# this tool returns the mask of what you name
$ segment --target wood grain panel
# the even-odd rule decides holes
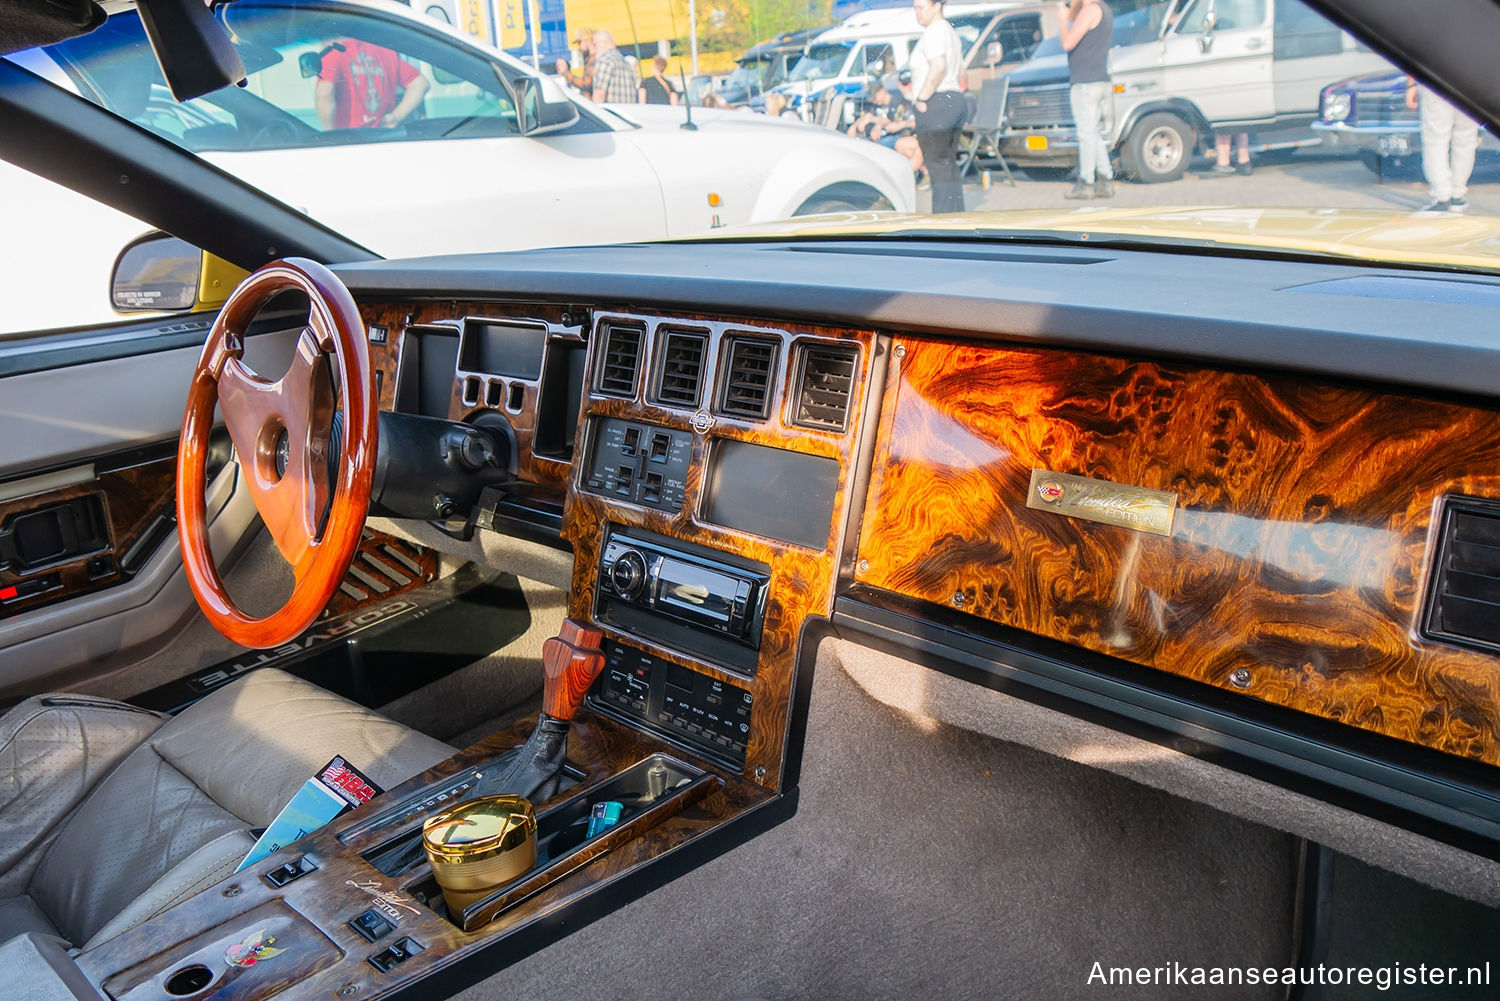
[[[372,364],[380,374],[380,410],[394,410],[400,359],[409,327],[436,324],[450,324],[455,333],[465,317],[535,321],[548,325],[549,339],[562,343],[579,341],[578,327],[563,327],[563,307],[531,303],[514,305],[450,301],[360,304],[367,330],[374,326],[385,327],[385,344],[370,344]],[[566,461],[536,455],[533,450],[541,380],[488,376],[456,370],[447,416],[452,420],[467,420],[486,412],[502,413],[514,430],[519,451],[517,476],[527,482],[556,490],[559,499],[567,484],[569,465]],[[522,398],[519,412],[504,407],[511,385],[521,386]],[[466,404],[464,397],[466,380],[479,380],[477,399]],[[497,407],[489,404],[492,384],[501,402]]]
[[[1416,625],[1436,504],[1445,493],[1500,497],[1500,413],[1446,403],[1302,381],[1069,353],[911,340],[895,346],[860,543],[856,581],[1340,722],[1468,758],[1500,764],[1500,659],[1418,638]],[[1026,508],[1026,491],[1034,467],[1174,492],[1180,505],[1167,539]]]
[[[600,554],[608,524],[646,530],[769,565],[770,579],[756,673],[750,682],[687,650],[668,647],[602,623],[595,623],[604,633],[674,663],[690,666],[712,677],[750,687],[754,702],[744,775],[770,789],[779,789],[798,640],[807,617],[831,614],[836,560],[842,545],[841,527],[847,517],[853,452],[862,424],[862,405],[875,352],[874,332],[804,326],[775,328],[692,315],[665,317],[597,312],[595,322],[624,321],[645,325],[647,332],[643,372],[652,372],[659,327],[686,325],[709,332],[703,385],[716,386],[724,339],[738,332],[780,341],[775,403],[767,420],[755,421],[714,416],[712,428],[701,434],[693,432],[694,409],[666,407],[647,402],[643,395],[652,379],[642,377],[635,400],[592,397],[585,404],[586,417],[612,417],[647,422],[695,434],[682,510],[674,514],[575,489],[568,494],[563,533],[577,553],[568,613],[577,619],[593,616]],[[701,520],[698,514],[708,453],[714,439],[732,439],[836,459],[841,468],[827,543],[818,551],[730,530]],[[809,431],[791,426],[788,414],[797,344],[834,342],[859,347],[848,429],[843,433]],[[598,350],[591,352],[588,385],[592,385]]]
[[[106,550],[22,574],[12,568],[0,567],[0,590],[40,577],[56,575],[60,586],[44,593],[0,604],[0,618],[118,584],[125,579],[118,562],[160,517],[170,514],[174,506],[175,456],[168,456],[102,472],[88,482],[0,502],[0,525],[15,515],[79,497],[98,495],[103,501],[110,543]],[[89,564],[102,555],[108,562],[107,569],[90,575]]]
[[[439,569],[438,554],[432,550],[366,527],[350,569],[339,589],[319,617],[320,622],[345,615],[354,611],[377,604],[418,588],[436,579]]]
[[[724,781],[723,788],[500,914],[493,922],[467,933],[411,892],[430,877],[425,865],[402,877],[386,877],[364,860],[362,853],[420,827],[421,819],[341,844],[340,835],[383,808],[470,770],[523,741],[533,724],[525,720],[515,727],[495,734],[286,849],[78,957],[79,966],[92,982],[99,985],[169,949],[174,957],[204,930],[216,928],[264,906],[283,906],[309,918],[343,956],[342,960],[308,974],[276,996],[287,1001],[352,997],[367,1000],[386,996],[417,978],[541,920],[709,830],[770,801],[770,792],[711,767]],[[580,785],[536,806],[539,812],[643,760],[661,747],[643,734],[585,710],[579,712],[569,739],[569,760],[586,775]],[[365,960],[404,935],[425,947],[392,973],[380,973]],[[375,943],[368,942],[346,923],[375,905],[398,924],[395,931]],[[284,887],[272,888],[260,875],[301,854],[314,858],[320,869]]]

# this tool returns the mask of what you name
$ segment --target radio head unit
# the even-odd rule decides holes
[[[694,653],[735,670],[753,674],[762,626],[769,569],[760,564],[640,531],[611,526],[602,551],[596,602],[596,618],[642,636]]]

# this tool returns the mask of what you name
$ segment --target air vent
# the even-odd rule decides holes
[[[628,398],[634,398],[644,332],[641,327],[611,325],[606,326],[603,360],[597,386],[598,392],[604,395]]]
[[[844,430],[847,424],[857,353],[854,349],[840,346],[815,345],[803,347],[798,384],[795,424],[815,429]]]
[[[1488,650],[1500,650],[1500,505],[1469,499],[1452,499],[1445,506],[1434,579],[1429,588],[1424,633],[1438,639]]]
[[[734,337],[729,343],[725,377],[720,396],[719,409],[724,415],[762,419],[768,416],[771,388],[774,379],[778,347],[777,342]]]
[[[661,360],[655,396],[658,402],[687,407],[698,407],[707,339],[703,334],[672,330],[665,332],[662,338]]]

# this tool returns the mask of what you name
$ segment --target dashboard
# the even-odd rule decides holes
[[[1380,800],[1380,811],[1467,845],[1500,832],[1491,766],[1500,761],[1500,637],[1490,625],[1500,521],[1500,418],[1473,392],[1497,367],[1481,333],[1500,287],[1486,280],[1280,261],[1193,259],[1219,297],[1162,300],[1162,279],[1181,259],[1103,247],[1026,249],[834,242],[719,246],[714,275],[693,269],[688,245],[639,247],[627,255],[584,249],[344,267],[365,315],[386,408],[504,426],[516,444],[513,482],[489,497],[471,531],[525,534],[572,551],[569,613],[604,630],[610,665],[589,700],[593,710],[708,758],[773,793],[785,784],[798,680],[825,630],[978,681],[1148,729],[1161,739],[1316,785],[1321,794]]]

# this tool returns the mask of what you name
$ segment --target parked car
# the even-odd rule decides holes
[[[1215,130],[1249,131],[1257,149],[1289,149],[1317,143],[1309,125],[1318,117],[1318,96],[1326,80],[1387,67],[1387,63],[1298,0],[1173,0],[1116,16],[1109,68],[1114,87],[1107,141],[1126,175],[1143,182],[1171,181],[1183,175],[1195,153],[1213,140]],[[1040,47],[1032,60],[1012,73],[1000,150],[1007,159],[1031,173],[1055,176],[1076,162],[1076,140],[1069,101],[1067,57],[1055,41]]]
[[[1363,163],[1378,177],[1410,175],[1420,170],[1421,136],[1418,111],[1406,106],[1407,74],[1395,69],[1340,80],[1324,88],[1320,96],[1320,116],[1312,128],[1331,149],[1355,151]],[[1479,148],[1476,153],[1476,163],[1491,165],[1500,161],[1500,142],[1489,130],[1481,128]]]
[[[749,104],[755,98],[784,81],[795,63],[805,54],[807,42],[828,29],[824,26],[780,33],[771,39],[751,47],[736,62],[736,66],[717,90],[717,94],[730,108]]]
[[[501,246],[515,249],[587,241],[652,239],[836,208],[912,210],[916,195],[905,158],[870,144],[848,143],[794,123],[695,107],[693,132],[680,129],[685,108],[659,116],[635,106],[603,109],[499,51],[399,5],[378,0],[331,0],[314,8],[275,0],[243,0],[219,9],[249,58],[246,86],[174,104],[136,16],[128,15],[61,47],[14,57],[29,69],[110,108],[376,248],[436,253]],[[395,128],[333,128],[321,121],[313,101],[318,67],[334,38],[368,40],[398,54],[429,83],[419,111]],[[432,144],[441,144],[442,176],[431,174]],[[523,109],[527,100],[545,109],[545,120]],[[373,142],[383,155],[367,156]]]

